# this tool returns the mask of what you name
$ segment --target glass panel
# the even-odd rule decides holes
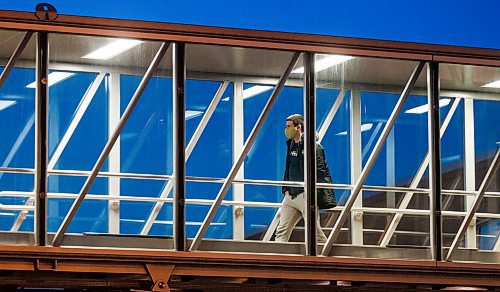
[[[122,39],[50,34],[50,75],[61,77],[59,82],[52,84],[49,91],[49,177],[48,232],[57,231],[74,200],[79,194],[90,173],[134,94],[147,68],[161,45],[155,42]],[[166,70],[171,67],[168,53],[158,70],[148,83],[134,111],[123,129],[119,138],[100,171],[100,175],[93,183],[84,201],[70,224],[67,233],[89,233],[140,234],[148,214],[161,191],[171,170],[172,110],[171,81]],[[86,245],[85,237],[76,237],[77,245]],[[112,245],[122,245],[127,239],[117,240]],[[127,178],[119,178],[123,173],[127,173]],[[155,232],[163,235],[167,232]]]
[[[451,134],[446,133],[442,140],[443,164],[443,205],[444,215],[443,224],[444,228],[443,241],[445,248],[450,247],[459,229],[464,223],[464,219],[476,201],[478,191],[492,163],[494,157],[499,148],[500,130],[496,125],[500,122],[498,112],[500,108],[500,89],[498,85],[500,78],[500,68],[449,64],[442,64],[441,69],[441,101],[454,97],[460,98],[460,104],[455,114],[457,118],[450,123]],[[500,244],[498,239],[500,235],[500,172],[498,169],[493,175],[492,180],[479,204],[479,207],[464,235],[459,240],[458,250],[454,254],[453,260],[466,261],[472,257],[478,261],[491,261],[493,257],[484,251],[500,251]],[[463,190],[466,192],[454,193],[450,190]],[[473,250],[473,253],[464,253],[464,249]]]
[[[0,151],[0,231],[25,232],[33,233],[34,216],[33,218],[34,202],[33,192],[34,188],[34,155],[35,139],[34,130],[35,118],[34,114],[35,106],[35,89],[30,85],[35,79],[35,35],[33,35],[10,71],[0,88],[0,125],[2,125],[0,132],[0,140],[2,144]],[[4,72],[8,61],[25,36],[27,32],[8,30],[0,30],[0,60],[0,72]],[[30,242],[21,234],[16,234],[24,238],[17,238],[15,243]]]
[[[427,153],[426,77],[424,68],[413,88],[374,162],[364,184],[364,188],[358,196],[334,244],[350,244],[356,246],[365,246],[366,254],[378,257],[399,258],[402,254],[390,253],[401,248],[406,248],[405,257],[412,259],[428,258],[428,253],[414,247],[425,247],[429,245],[429,211],[426,180],[423,171],[418,171]],[[333,182],[340,185],[335,188],[334,192],[338,207],[321,211],[323,228],[328,235],[336,222],[338,215],[351,194],[349,189],[355,186],[363,169],[367,167],[368,160],[383,132],[406,84],[418,63],[409,61],[380,59],[335,55],[316,55],[317,77],[317,109],[319,138],[323,147]],[[356,248],[341,250],[333,247],[331,255],[346,255],[355,256],[359,252]],[[383,255],[376,255],[376,248],[368,246],[392,247]],[[339,106],[334,117],[327,118],[328,113],[336,102]],[[323,138],[324,121],[331,121]],[[325,183],[318,169],[318,183]],[[328,91],[326,103],[321,97]],[[339,95],[340,90],[346,91],[345,96]],[[424,189],[416,191],[417,186]]]
[[[187,237],[194,238],[206,216],[211,204],[221,189],[223,180],[228,176],[233,164],[237,160],[274,88],[278,79],[283,73],[291,60],[293,53],[287,52],[201,45],[187,45],[189,80],[186,91],[189,95],[186,104],[189,111],[199,111],[199,116],[191,121],[186,121],[188,128],[188,141],[192,131],[199,123],[218,87],[224,80],[230,82],[206,127],[187,164],[187,177],[197,177],[192,181],[187,182]],[[265,184],[261,181],[272,182],[282,180],[283,175],[285,152],[284,122],[289,113],[302,111],[302,95],[301,82],[291,78],[278,97],[247,155],[236,178],[239,183],[233,183],[224,198],[223,205],[219,207],[204,236],[204,240],[199,249],[227,250],[261,252],[273,252],[262,248],[255,243],[247,242],[243,245],[229,246],[226,240],[270,240],[265,236],[282,200],[281,186]],[[200,182],[201,177],[205,179],[220,179],[216,182]],[[265,246],[274,246],[273,242]],[[240,182],[246,180],[245,185]]]

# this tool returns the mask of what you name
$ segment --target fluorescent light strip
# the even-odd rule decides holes
[[[482,86],[480,87],[491,88],[500,88],[500,80],[498,80],[484,85]]]
[[[203,113],[202,111],[190,110],[186,110],[185,115],[185,120],[193,119],[194,118],[202,115]]]
[[[354,58],[355,57],[350,56],[340,55],[331,55],[329,56],[324,58],[316,61],[315,64],[315,72],[319,72],[339,64],[350,60]],[[300,67],[292,71],[291,73],[304,73],[304,67]]]
[[[53,72],[48,75],[48,86],[51,86],[56,84],[66,79],[71,77],[71,76],[75,75],[75,73],[67,72]],[[26,88],[36,88],[36,81],[27,85]]]
[[[7,100],[0,100],[0,111],[5,109],[15,104],[16,102],[17,101]]]
[[[107,60],[132,48],[142,43],[142,41],[136,40],[123,39],[119,39],[115,41],[96,50],[82,57],[83,58],[88,59]]]
[[[260,85],[256,85],[254,86],[253,86],[244,90],[243,91],[243,99],[251,98],[252,97],[262,93],[270,90],[274,88],[273,86],[266,86]]]
[[[373,123],[365,123],[367,124],[362,124],[361,127],[361,132],[363,132],[371,130],[373,126]],[[347,131],[342,131],[344,132],[340,132],[334,135],[340,136],[343,136],[347,135]]]
[[[429,108],[427,104],[426,105],[422,105],[405,111],[405,113],[412,114],[420,114],[427,113]],[[439,102],[439,108],[447,106],[451,101],[451,99],[440,99]]]

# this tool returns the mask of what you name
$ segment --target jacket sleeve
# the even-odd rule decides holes
[[[289,173],[288,168],[289,170],[289,164],[288,157],[289,147],[287,143],[286,161],[285,166],[284,178],[282,179],[285,181],[289,181]],[[286,191],[289,191],[289,187],[287,186],[282,186],[282,194],[285,194]]]
[[[324,150],[322,146],[318,143],[316,145],[316,150],[317,172],[317,180],[318,182],[327,183],[331,183],[332,181],[331,176],[328,165],[326,161]]]

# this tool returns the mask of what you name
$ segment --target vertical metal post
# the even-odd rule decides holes
[[[114,129],[116,128],[120,121],[121,114],[120,105],[120,74],[117,72],[113,72],[109,75],[108,114],[108,139],[110,139]],[[110,200],[108,203],[108,232],[114,234],[120,234],[120,200]],[[120,151],[121,147],[120,138],[118,138],[111,151],[108,158],[108,168],[110,172],[115,172],[119,173],[121,168],[120,163]],[[120,196],[120,177],[108,178],[108,194],[111,196]]]
[[[361,128],[361,92],[358,90],[351,90],[350,113],[350,146],[351,176],[351,184],[354,184],[360,177],[362,170],[362,151]],[[351,244],[356,245],[363,245],[363,211],[352,211],[350,215],[350,220]],[[353,207],[356,208],[362,208],[362,190],[354,202]]]
[[[315,88],[314,53],[307,53],[303,54],[305,75],[304,76],[304,97],[305,119],[305,151],[304,155],[305,159],[304,172],[305,194],[306,202],[305,234],[306,250],[306,255],[317,256],[317,247],[316,236],[317,220],[316,179],[316,119],[315,96]]]
[[[465,190],[475,192],[476,190],[476,181],[475,158],[475,133],[474,126],[475,128],[474,119],[474,100],[467,97],[464,101],[464,149],[465,163],[464,167],[465,179]],[[466,248],[475,249],[476,247],[476,221],[474,217],[467,229],[465,240],[465,244]],[[464,196],[465,204],[465,210],[470,210],[474,203],[474,196]]]
[[[47,209],[47,171],[48,153],[47,149],[48,115],[48,73],[49,51],[48,32],[38,32],[36,46],[36,89],[35,112],[35,204],[35,245],[42,246],[46,246],[46,239],[47,227],[46,223]]]
[[[430,229],[431,251],[433,260],[438,261],[442,261],[442,232],[441,199],[441,167],[440,136],[439,93],[440,89],[439,80],[439,64],[436,62],[428,62],[428,78],[427,82],[428,90],[428,103],[429,107],[428,118],[428,137],[430,158],[429,165],[430,209]]]
[[[174,192],[173,221],[174,225],[174,249],[180,251],[186,251],[185,216],[185,127],[185,88],[186,74],[185,47],[185,43],[174,43],[172,52],[173,64],[173,93],[174,123],[173,127],[174,135],[174,145],[173,154],[174,168],[173,172]]]
[[[395,163],[395,128],[390,133],[387,139],[386,146],[386,180],[387,186],[393,187],[396,186],[396,177],[395,172],[396,168]],[[387,201],[386,208],[396,208],[396,192],[387,192]]]
[[[245,142],[244,135],[244,121],[243,82],[234,82],[233,106],[232,125],[233,138],[232,142],[233,146],[233,164],[237,161],[242,151]],[[238,240],[244,240],[244,206],[236,205],[233,208],[233,239]],[[232,189],[234,201],[244,201],[244,191],[245,187],[244,184],[233,184]],[[237,179],[244,179],[244,161],[235,177]]]

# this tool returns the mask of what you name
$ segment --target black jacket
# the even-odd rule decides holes
[[[316,153],[317,175],[317,183],[331,183],[332,181],[330,171],[327,164],[323,147],[318,143],[316,143]],[[317,204],[320,209],[325,209],[332,208],[336,206],[335,195],[334,197],[333,189],[317,189]],[[284,181],[290,181],[289,176],[289,159],[291,147],[292,139],[286,140],[287,148],[286,164],[285,168]],[[304,156],[302,155],[304,147],[304,143],[302,137],[298,142],[298,148],[300,168],[301,171],[304,171]],[[282,192],[284,195],[286,191],[290,191],[290,187],[286,186],[282,186]],[[293,199],[296,195],[291,194]]]

